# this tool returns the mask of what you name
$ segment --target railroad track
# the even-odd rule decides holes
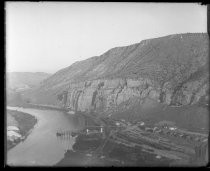
[[[114,131],[110,131],[109,135],[108,136],[104,141],[102,144],[102,145],[99,146],[95,151],[91,153],[92,155],[92,157],[88,159],[85,163],[86,164],[90,163],[92,160],[100,156],[104,147],[109,140],[111,136],[116,132]]]

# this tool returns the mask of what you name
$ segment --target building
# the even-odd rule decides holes
[[[15,126],[8,126],[7,129],[9,131],[19,131],[19,128]]]
[[[157,127],[155,127],[154,126],[153,131],[157,132],[161,130]]]
[[[178,128],[174,127],[169,127],[168,129],[172,131],[176,130]]]
[[[85,131],[87,135],[88,134],[93,134],[100,133],[104,133],[104,129],[101,125],[101,127],[87,127]]]
[[[120,126],[120,123],[118,122],[114,123],[117,125],[115,126]]]
[[[7,132],[7,134],[8,140],[13,141],[19,138],[21,138],[21,135],[18,133],[14,131],[11,131],[11,130]]]
[[[140,128],[144,128],[145,127],[145,123],[141,121],[139,122],[137,122],[138,127]]]
[[[142,126],[146,125],[145,124],[145,123],[141,121],[139,124]]]

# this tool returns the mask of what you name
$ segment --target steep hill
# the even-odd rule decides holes
[[[123,47],[118,47],[111,49],[100,56],[93,57],[83,61],[77,62],[72,65],[57,72],[55,74],[43,81],[40,87],[27,92],[25,96],[30,98],[35,103],[60,105],[75,110],[89,112],[95,112],[101,116],[113,116],[126,111],[127,115],[134,107],[134,103],[139,102],[136,106],[140,106],[143,112],[139,116],[146,112],[145,108],[150,110],[152,104],[148,102],[154,101],[160,104],[169,106],[180,107],[188,105],[193,106],[197,105],[205,108],[205,114],[208,103],[209,79],[208,52],[209,54],[209,38],[207,34],[203,33],[186,33],[167,36],[148,40],[144,40],[139,43]],[[154,115],[155,111],[150,112],[150,116]]]
[[[143,77],[148,77],[160,83],[164,81],[173,77],[173,74],[180,76],[183,72],[187,77],[193,73],[194,73],[196,69],[206,65],[207,63],[208,45],[208,41],[207,34],[192,34],[184,34],[174,35],[153,39],[147,40],[143,40],[142,42],[128,46],[122,47],[117,47],[110,50],[98,57],[93,57],[83,61],[77,62],[70,66],[64,69],[59,71],[43,83],[47,86],[55,86],[58,84],[66,82],[77,82],[102,78],[130,77],[135,78]]]

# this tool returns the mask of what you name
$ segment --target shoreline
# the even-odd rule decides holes
[[[17,105],[9,105],[9,104],[6,106],[14,107],[31,108],[43,110],[47,110],[47,109],[51,110],[62,111],[67,112],[68,110],[67,109],[56,106],[48,105],[35,104],[29,103],[23,103],[25,104]]]
[[[28,132],[29,137],[25,141],[14,148],[7,153],[8,164],[17,165],[30,165],[39,166],[41,165],[52,166],[62,159],[65,152],[65,148],[66,148],[70,147],[71,143],[74,143],[74,139],[71,139],[72,142],[67,146],[67,144],[60,141],[59,137],[56,137],[56,132],[62,128],[68,130],[76,130],[77,126],[76,128],[73,124],[71,127],[70,123],[78,123],[77,119],[72,118],[68,118],[63,112],[59,112],[54,110],[44,110],[28,108],[12,107],[8,109],[14,109],[31,114],[38,118],[38,121],[31,131]]]
[[[97,118],[94,118],[91,114],[87,114],[82,112],[76,112],[75,115],[84,117],[86,121],[86,122],[85,126],[92,125],[101,125],[102,121],[105,127],[113,124],[114,123],[109,122],[106,124],[104,124],[105,122]],[[116,137],[111,141],[108,142],[115,145],[117,149],[117,146],[122,147],[121,151],[125,149],[129,149],[129,144],[133,144],[131,142],[123,144],[119,138],[119,135],[113,137]],[[67,154],[69,153],[65,153],[63,159],[62,159],[53,165],[56,166],[62,165],[61,163],[65,164],[64,165],[68,164],[68,162],[70,162],[69,164],[71,164],[71,157]],[[169,152],[168,152],[164,150],[163,151],[164,154],[166,152],[167,154],[162,155],[160,154],[156,154],[156,151],[155,147],[153,150],[155,153],[153,153],[153,155],[161,156],[162,159],[158,159],[159,161],[162,160],[170,160],[171,156],[170,158]],[[129,137],[125,138],[129,141],[133,138],[128,135],[135,133],[132,131],[135,131],[131,125],[131,127],[129,126],[130,127],[129,130],[127,128],[127,136]],[[35,107],[32,107],[37,109],[37,108],[41,110],[46,109],[54,110],[57,111],[57,109],[52,109],[52,107],[44,106],[32,105]],[[77,152],[72,155],[74,155],[86,158],[85,155],[86,152],[84,152],[81,156],[79,151],[77,151]],[[145,150],[145,156],[139,156],[140,158],[145,157],[152,155],[152,154],[148,154],[148,150],[147,153]],[[81,144],[78,146],[81,146],[86,140],[83,142],[76,142],[75,145],[78,143]],[[59,109],[59,111],[61,111],[65,112],[66,115],[69,115],[64,111],[66,110]],[[180,158],[178,161],[177,159],[172,162],[174,165],[174,162],[180,161]],[[143,141],[142,137],[139,137],[139,140]],[[120,143],[116,143],[116,140],[118,139]],[[149,160],[153,160],[153,157],[149,158]],[[147,134],[146,137],[148,136],[150,137],[151,135]],[[165,138],[169,139],[171,138],[167,137]],[[108,160],[112,160],[112,158],[108,159]],[[144,138],[145,135],[142,134]],[[177,155],[174,153],[175,157]],[[161,152],[162,153],[159,149],[159,152],[157,153]],[[187,163],[190,161],[186,161]],[[25,108],[26,106],[22,107]],[[151,145],[154,146],[155,144]],[[138,144],[137,142],[136,146]],[[162,144],[163,146],[165,145],[163,144]],[[126,147],[123,146],[126,145]],[[140,153],[144,152],[140,150],[142,152]],[[134,153],[133,153],[134,155],[136,154]],[[131,154],[130,154],[131,156],[133,155]],[[97,159],[101,160],[98,158],[97,158]],[[72,160],[76,160],[74,159],[72,159]],[[143,147],[138,147],[141,148]],[[90,150],[91,152],[91,149]],[[132,149],[131,150],[132,152]],[[169,159],[166,159],[167,158]]]
[[[27,113],[13,109],[7,109],[7,115],[8,115],[12,116],[15,120],[17,124],[17,128],[18,127],[20,128],[19,132],[21,136],[21,138],[16,139],[12,141],[8,140],[8,136],[7,138],[6,149],[7,147],[7,152],[16,146],[21,142],[24,142],[26,139],[30,134],[33,130],[37,124],[39,120],[38,118],[28,113]]]

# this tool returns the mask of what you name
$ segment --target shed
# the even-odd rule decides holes
[[[19,128],[15,126],[8,126],[7,129],[9,131],[19,131]]]

